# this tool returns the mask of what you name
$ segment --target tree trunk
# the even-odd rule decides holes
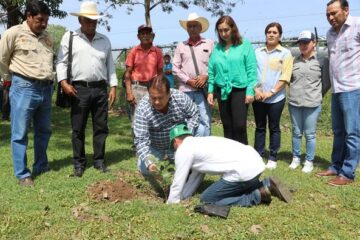
[[[146,25],[151,27],[152,25],[151,26],[150,10],[150,0],[144,0],[145,14]]]

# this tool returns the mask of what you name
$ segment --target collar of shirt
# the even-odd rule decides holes
[[[283,48],[279,43],[273,50],[269,51],[267,49],[266,45],[261,48],[260,50],[263,51],[270,53],[274,51],[282,51],[282,47]]]
[[[37,35],[33,32],[31,30],[28,24],[27,23],[26,19],[22,24],[24,30],[34,37],[39,39],[48,37],[48,33],[44,30],[41,34]]]
[[[339,33],[343,31],[341,30],[346,27],[347,29],[347,27],[351,27],[351,24],[352,26],[355,20],[351,15],[348,15],[348,16],[345,22],[341,28]],[[331,27],[330,30],[330,34],[334,36],[336,36],[338,33],[337,34],[333,27]]]
[[[82,38],[87,40],[88,42],[89,40],[84,33],[82,33],[80,28],[78,29],[74,32],[74,35],[77,35]],[[103,36],[97,32],[96,31],[94,37],[92,41],[98,40],[103,38]]]
[[[313,59],[316,59],[317,58],[314,52],[308,59],[304,59],[301,53],[297,58],[298,60],[305,61],[303,62],[309,61]]]
[[[191,41],[190,37],[186,42],[187,44],[193,46],[197,46],[206,41],[203,40],[205,39],[200,37],[200,39],[196,42]]]
[[[156,47],[154,46],[152,46],[146,51],[142,48],[140,44],[135,47],[136,51],[140,51],[147,52],[148,53],[152,51],[156,51]]]

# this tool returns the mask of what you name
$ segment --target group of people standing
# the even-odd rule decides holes
[[[187,20],[180,20],[180,26],[187,31],[189,38],[179,43],[174,53],[171,69],[165,67],[162,50],[153,45],[155,34],[151,26],[139,25],[137,34],[140,44],[130,50],[126,60],[125,83],[127,100],[131,107],[132,132],[138,159],[138,170],[149,179],[157,167],[154,158],[174,160],[174,149],[169,138],[170,131],[179,124],[184,124],[194,137],[207,137],[211,135],[211,109],[217,100],[225,137],[242,145],[248,145],[247,128],[247,118],[248,106],[252,103],[256,125],[254,146],[257,156],[247,147],[243,149],[255,158],[264,157],[267,126],[270,134],[269,152],[266,165],[258,164],[252,175],[227,177],[230,182],[254,181],[254,198],[258,204],[262,195],[268,197],[270,189],[273,194],[276,181],[267,179],[261,186],[258,179],[264,167],[271,169],[277,168],[277,156],[281,143],[280,120],[285,104],[286,86],[289,86],[288,97],[289,110],[293,127],[293,158],[289,168],[296,169],[301,163],[301,138],[304,133],[306,140],[306,156],[302,171],[308,173],[312,171],[315,154],[315,139],[316,125],[321,109],[322,96],[326,92],[329,78],[332,84],[332,125],[334,132],[334,142],[331,168],[316,175],[321,176],[335,176],[328,183],[336,186],[345,185],[353,182],[360,155],[360,104],[358,100],[360,93],[360,30],[360,18],[349,16],[349,7],[347,0],[331,0],[327,6],[327,17],[331,27],[327,35],[329,51],[329,75],[327,61],[319,62],[315,53],[316,40],[314,34],[309,31],[302,31],[298,38],[300,55],[293,58],[289,50],[281,45],[282,26],[275,22],[268,24],[265,29],[266,45],[255,50],[249,41],[242,37],[234,20],[229,16],[221,16],[216,23],[217,42],[200,37],[209,27],[209,20],[194,13],[190,13]],[[34,162],[32,175],[41,174],[49,171],[46,149],[51,135],[51,99],[54,81],[52,39],[45,30],[50,14],[48,6],[42,1],[34,0],[27,3],[25,13],[26,21],[6,31],[0,42],[0,69],[3,79],[13,82],[10,89],[11,111],[11,142],[14,171],[20,185],[29,186],[34,185],[27,163],[26,151],[28,143],[27,132],[32,121],[34,132]],[[85,1],[81,4],[80,12],[70,14],[78,17],[80,29],[67,32],[63,36],[57,58],[56,70],[57,78],[64,92],[71,97],[71,116],[74,177],[83,177],[87,161],[85,155],[85,132],[88,116],[92,117],[93,131],[94,167],[102,172],[110,171],[105,162],[105,144],[108,133],[108,106],[115,102],[117,82],[109,38],[96,31],[97,20],[101,18],[94,2]],[[191,174],[187,181],[196,180],[197,184],[189,184],[181,196],[189,196],[202,180],[203,175]],[[179,89],[173,89],[174,81],[169,76],[172,72],[179,85]],[[195,150],[208,151],[206,146],[190,146]],[[222,145],[221,140],[209,139],[209,144]],[[169,56],[165,56],[165,65],[169,65]],[[201,164],[192,169],[201,170]]]
[[[6,30],[0,42],[0,70],[4,81],[11,81],[10,94],[11,115],[11,144],[14,173],[21,186],[34,186],[33,177],[49,171],[47,149],[51,133],[51,107],[55,76],[53,41],[51,37],[46,31],[49,17],[51,13],[47,4],[41,1],[33,0],[26,3],[25,15],[26,19],[23,23]],[[74,171],[74,176],[79,177],[83,175],[86,166],[85,147],[85,131],[88,117],[91,113],[93,127],[94,167],[102,172],[110,171],[105,164],[105,143],[108,132],[107,120],[108,116],[108,106],[114,104],[116,97],[116,88],[118,81],[115,72],[115,67],[112,56],[110,40],[104,35],[96,32],[97,20],[102,17],[97,11],[95,2],[84,2],[81,6],[80,13],[70,13],[77,17],[81,27],[73,32],[66,32],[62,38],[57,60],[56,69],[57,79],[60,83],[63,91],[71,97],[71,109],[70,114],[72,130],[72,140]],[[28,133],[30,129],[31,124],[34,134],[34,161],[31,172],[27,165]]]
[[[335,96],[348,94],[348,92],[358,91],[359,69],[356,65],[359,30],[355,30],[358,18],[350,16],[348,2],[334,0],[327,3],[327,19],[332,26],[327,36],[329,49],[330,65],[327,59],[318,59],[316,52],[316,37],[311,31],[302,31],[299,35],[297,43],[301,54],[294,58],[289,50],[282,46],[281,39],[283,31],[281,25],[275,22],[268,24],[265,29],[266,45],[255,50],[249,41],[241,36],[234,20],[229,16],[221,16],[215,24],[215,30],[218,36],[218,43],[214,44],[211,40],[203,38],[199,35],[208,29],[208,21],[194,13],[190,14],[187,20],[180,20],[180,25],[189,33],[189,38],[179,43],[173,55],[173,73],[179,82],[179,90],[187,95],[199,109],[199,125],[194,127],[193,123],[189,127],[195,136],[207,136],[211,129],[208,127],[211,111],[207,111],[217,100],[225,137],[247,145],[247,114],[249,103],[253,106],[256,126],[254,149],[264,158],[267,127],[269,128],[269,154],[267,158],[266,168],[274,170],[277,166],[277,156],[281,143],[280,121],[287,97],[289,111],[292,123],[292,161],[289,167],[296,170],[301,164],[301,141],[304,134],[306,142],[306,152],[302,170],[305,174],[313,171],[316,145],[316,124],[321,111],[322,96],[330,89],[330,82],[334,85],[334,76],[339,87],[333,89],[332,111],[340,114],[333,115],[334,143],[331,166],[328,171],[317,173],[317,176],[335,176],[327,183],[337,186],[346,185],[352,183],[359,158],[359,132],[353,117],[350,124],[347,114],[351,115],[358,114],[359,108],[351,112],[334,105]],[[155,132],[161,134],[165,143],[169,129],[159,125],[153,130],[150,123],[140,136],[135,133],[136,146],[152,145],[152,136]],[[355,51],[348,54],[347,60],[351,58],[352,62],[347,62],[346,71],[338,71],[338,57],[332,57],[332,51],[339,55],[346,51]],[[348,35],[353,40],[352,47],[346,42],[332,43],[331,35]],[[145,170],[156,169],[150,160],[145,157],[149,167]],[[171,88],[167,105],[171,106],[172,92],[178,92]],[[152,156],[153,152],[149,151],[141,156]],[[152,115],[141,122],[148,124]],[[162,151],[170,151],[164,144]],[[138,111],[139,117],[145,110]],[[339,144],[340,137],[344,144]],[[350,79],[343,82],[341,78]],[[167,155],[171,160],[171,155]]]

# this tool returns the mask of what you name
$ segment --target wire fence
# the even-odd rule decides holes
[[[112,49],[114,58],[116,59],[116,63],[117,67],[121,69],[123,72],[125,69],[125,63],[126,57],[128,53],[131,49],[131,47],[127,48],[120,48]],[[321,60],[327,57],[328,49],[327,51],[326,40],[324,39],[318,39],[317,44],[317,50],[316,48],[318,58]],[[285,40],[287,41],[282,41],[282,45],[288,48],[291,52],[293,56],[298,56],[300,53],[297,44],[297,40]],[[177,42],[172,43],[174,44],[164,45],[158,45],[157,47],[161,48],[162,50],[163,54],[169,54],[172,59],[177,43]],[[256,42],[252,42],[252,44],[255,49],[257,48],[265,45],[265,42],[261,41],[254,41]]]

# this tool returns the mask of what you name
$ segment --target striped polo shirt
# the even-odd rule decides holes
[[[327,42],[329,50],[330,72],[330,76],[332,87],[334,93],[344,92],[348,92],[360,89],[360,17],[355,17],[349,16],[337,34],[332,27],[327,33]]]
[[[274,49],[269,52],[265,46],[257,49],[255,51],[257,62],[258,86],[260,85],[264,92],[269,92],[277,84],[279,80],[285,81],[289,83],[291,78],[293,63],[293,58],[290,51],[280,45],[279,45]],[[275,103],[280,101],[284,99],[286,95],[286,91],[284,87],[283,89],[270,98],[263,101],[266,103]]]

